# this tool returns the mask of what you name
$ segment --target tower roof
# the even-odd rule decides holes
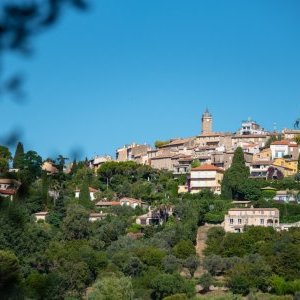
[[[211,113],[207,110],[209,109],[207,107],[204,113],[203,112],[203,117],[212,117]]]

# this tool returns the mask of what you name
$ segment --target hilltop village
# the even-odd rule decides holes
[[[128,161],[133,161],[140,164],[148,165],[155,169],[170,171],[176,177],[183,175],[189,175],[185,185],[179,186],[179,193],[189,192],[194,193],[208,189],[217,194],[221,194],[221,185],[223,174],[231,165],[235,150],[239,147],[242,149],[246,166],[249,167],[249,178],[256,179],[280,179],[287,177],[295,176],[298,172],[298,161],[300,150],[300,130],[292,129],[285,129],[280,132],[272,131],[268,131],[263,128],[256,122],[250,119],[242,122],[241,127],[236,133],[220,132],[213,132],[213,117],[207,109],[203,114],[201,120],[201,133],[195,137],[171,139],[167,141],[156,141],[154,149],[148,145],[130,144],[116,150],[116,156],[115,161],[121,162]],[[114,160],[111,156],[97,156],[89,161],[89,166],[96,171],[103,163]]]
[[[116,158],[105,155],[70,163],[63,155],[44,159],[35,150],[25,150],[21,141],[17,144],[14,156],[6,146],[0,146],[0,257],[1,295],[3,299],[150,299],[180,300],[193,299],[298,299],[300,287],[300,158],[300,130],[286,128],[281,132],[268,132],[253,120],[243,121],[240,129],[234,133],[213,132],[213,116],[206,110],[201,117],[201,133],[195,137],[171,139],[167,141],[157,141],[154,148],[147,145],[131,144],[116,150]]]

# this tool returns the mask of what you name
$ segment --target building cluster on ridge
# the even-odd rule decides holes
[[[268,131],[263,128],[256,122],[250,119],[243,121],[239,130],[235,133],[225,132],[213,132],[213,115],[206,109],[201,118],[201,134],[192,137],[171,139],[167,142],[163,142],[153,148],[148,145],[134,144],[130,144],[116,150],[116,161],[134,161],[138,163],[145,164],[157,169],[164,169],[172,172],[175,176],[179,176],[183,174],[189,174],[189,179],[188,184],[180,188],[179,192],[190,192],[194,193],[208,188],[215,193],[221,193],[221,183],[224,171],[230,167],[234,153],[237,147],[242,147],[246,164],[250,169],[250,174],[251,178],[275,178],[291,176],[297,174],[297,163],[300,147],[293,139],[300,134],[300,130],[285,129],[281,132],[272,131]],[[90,166],[97,169],[103,163],[107,161],[114,160],[109,156],[98,156],[90,161]],[[200,167],[192,168],[193,162],[199,162]],[[275,141],[269,143],[270,139]]]

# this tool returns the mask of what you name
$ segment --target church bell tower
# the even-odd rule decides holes
[[[208,134],[212,133],[212,116],[209,112],[207,108],[206,111],[203,113],[201,121],[202,125],[202,127],[201,134]]]

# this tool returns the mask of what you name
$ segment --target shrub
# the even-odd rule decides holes
[[[174,246],[173,251],[173,252],[177,258],[185,259],[192,255],[195,255],[196,253],[195,247],[192,242],[193,241],[187,240],[181,240]]]

